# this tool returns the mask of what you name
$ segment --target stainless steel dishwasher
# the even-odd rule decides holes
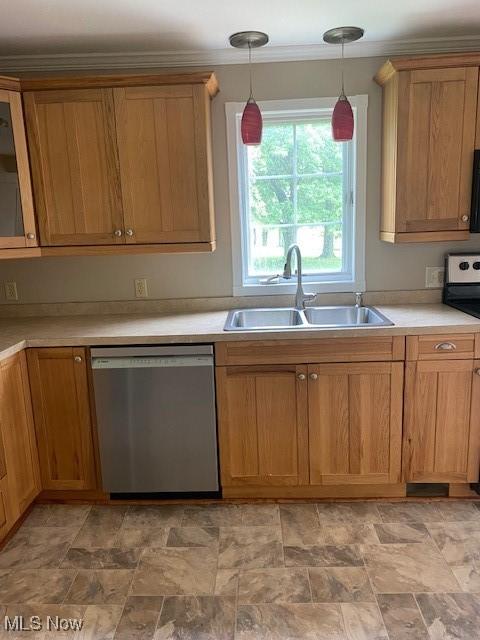
[[[213,349],[210,345],[190,346],[116,347],[94,348],[91,351],[95,400],[104,491],[114,493],[210,493],[219,491],[218,476]]]

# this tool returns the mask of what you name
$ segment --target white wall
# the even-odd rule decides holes
[[[151,298],[227,296],[232,295],[232,279],[224,102],[244,100],[248,92],[248,69],[246,65],[216,67],[221,91],[213,102],[213,130],[217,249],[213,254],[195,255],[147,255],[112,257],[49,258],[0,262],[0,282],[16,280],[21,302],[43,302],[125,300],[134,299],[133,278],[147,277]],[[425,266],[442,266],[444,254],[450,250],[480,250],[480,239],[457,243],[442,243],[396,246],[381,242],[378,238],[380,197],[381,90],[371,79],[383,60],[377,59],[353,59],[346,62],[346,87],[349,94],[369,94],[368,122],[367,211],[366,279],[368,291],[389,290],[411,290],[424,288]],[[337,95],[339,88],[340,65],[338,60],[284,63],[256,64],[254,70],[257,99],[324,97]],[[3,287],[0,287],[0,302],[5,302]]]

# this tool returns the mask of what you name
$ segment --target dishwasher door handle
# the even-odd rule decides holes
[[[134,357],[92,357],[92,369],[132,369],[192,367],[213,366],[213,356],[207,355],[197,355],[195,356],[156,356],[148,357],[144,356]]]

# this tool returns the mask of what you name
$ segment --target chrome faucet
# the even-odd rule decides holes
[[[302,284],[302,261],[300,247],[296,244],[292,244],[287,251],[283,274],[283,278],[288,279],[292,278],[292,270],[291,266],[292,254],[295,251],[297,260],[297,288],[295,298],[295,307],[300,310],[305,308],[305,302],[315,298],[317,294],[305,293]]]

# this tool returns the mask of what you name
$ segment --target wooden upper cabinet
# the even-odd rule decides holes
[[[421,242],[468,239],[477,110],[478,80],[479,71],[478,66],[451,66],[452,60],[447,63],[447,56],[444,68],[437,66],[442,62],[434,59],[435,67],[430,68],[432,61],[402,59],[386,62],[375,78],[383,87],[382,195],[381,239],[392,242]]]
[[[207,89],[203,84],[132,87],[114,89],[116,121],[120,161],[126,237],[127,243],[148,243],[209,242],[214,240],[210,135],[210,101]]]
[[[123,243],[123,217],[115,133],[113,94],[111,89],[94,88],[94,89],[47,90],[24,93],[24,98],[35,196],[42,246],[66,245],[94,245]]]
[[[472,359],[460,360],[449,360],[441,360],[407,362],[406,369],[405,398],[404,469],[404,482],[433,482],[456,483],[477,482],[479,478],[480,448],[480,368],[480,362]]]
[[[24,351],[5,360],[0,363],[0,427],[5,458],[4,467],[8,483],[8,500],[11,517],[13,521],[17,520],[33,501],[39,492],[38,457],[32,414],[28,377],[25,355]],[[3,472],[0,467],[0,477]]]
[[[403,390],[403,362],[388,363],[365,363],[309,365],[308,376],[310,483],[327,485],[364,484],[387,484],[400,482]]]
[[[112,76],[33,79],[22,80],[34,188],[42,246],[46,255],[55,255],[63,245],[63,252],[82,253],[81,246],[93,246],[89,253],[104,252],[132,253],[150,248],[157,251],[212,251],[215,247],[213,201],[210,99],[219,90],[214,74],[196,73],[177,75]]]
[[[86,350],[81,348],[41,348],[28,350],[28,362],[35,424],[39,449],[40,468],[43,489],[95,489],[96,483],[93,437],[87,375]]]
[[[34,247],[38,244],[36,231],[28,154],[26,141],[20,85],[18,81],[0,76],[0,249],[14,249]]]
[[[307,387],[305,366],[287,366],[269,367],[217,367],[216,372],[218,409],[219,413],[219,440],[222,483],[224,487],[248,485],[261,486],[308,485],[307,420]]]

